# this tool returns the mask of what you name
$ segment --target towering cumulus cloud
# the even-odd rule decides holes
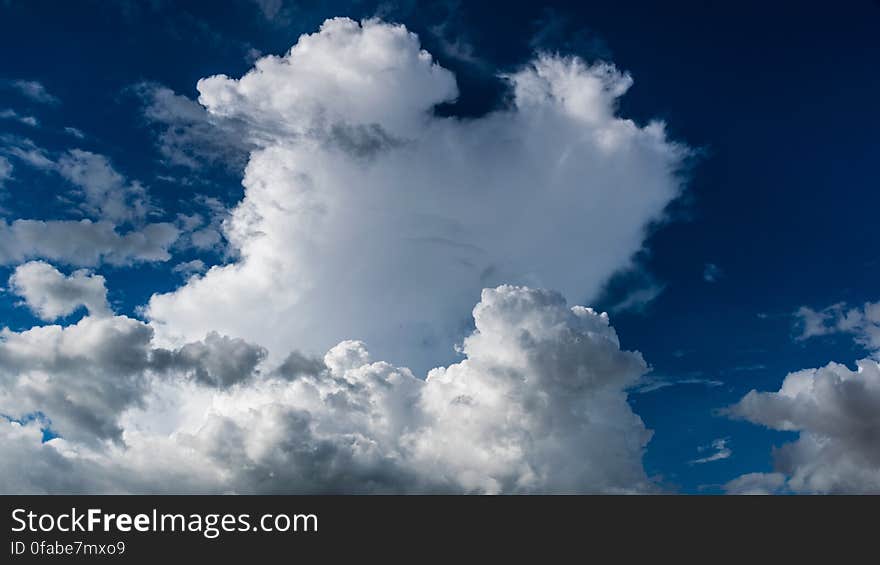
[[[590,65],[577,58],[542,56],[506,77],[511,93],[503,108],[476,119],[440,117],[434,107],[457,98],[455,77],[436,63],[403,26],[335,19],[300,40],[284,57],[265,56],[240,80],[218,75],[199,81],[200,102],[224,132],[240,132],[240,146],[251,149],[244,177],[245,194],[223,226],[233,262],[193,276],[176,291],[151,297],[143,321],[111,312],[103,277],[82,270],[66,275],[46,263],[34,262],[16,268],[10,287],[46,322],[88,310],[76,323],[0,332],[0,490],[7,492],[454,492],[477,493],[560,492],[645,492],[655,488],[642,467],[642,453],[652,434],[627,404],[626,392],[648,369],[640,353],[623,350],[607,316],[580,305],[639,250],[646,230],[681,189],[677,173],[688,150],[667,140],[660,122],[641,127],[616,115],[616,100],[632,85],[630,77],[607,64]],[[138,186],[110,173],[108,162],[89,153],[70,154],[65,174],[89,191],[89,206],[121,222],[142,216],[147,205]],[[8,252],[7,262],[22,262],[37,252]]]
[[[315,355],[344,338],[363,339],[379,356],[423,370],[452,357],[452,347],[468,330],[467,313],[483,288],[508,283],[559,289],[567,299],[579,302],[593,297],[608,275],[627,264],[641,244],[646,228],[681,189],[676,173],[687,150],[667,140],[660,122],[643,127],[615,116],[615,101],[631,86],[631,78],[607,64],[589,65],[576,58],[542,56],[507,78],[512,93],[505,108],[476,119],[441,118],[432,113],[437,103],[454,101],[458,92],[453,74],[439,66],[402,25],[334,19],[326,21],[318,33],[302,36],[285,57],[265,56],[240,80],[221,75],[199,81],[200,102],[217,118],[236,123],[254,145],[244,178],[245,195],[226,227],[226,236],[241,257],[236,263],[214,268],[172,293],[152,297],[146,312],[164,344],[200,339],[212,331],[256,341],[275,358],[295,346]]]

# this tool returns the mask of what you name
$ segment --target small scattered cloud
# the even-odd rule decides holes
[[[94,266],[104,263],[116,265],[129,265],[134,263],[167,261],[171,257],[169,249],[181,233],[172,223],[151,223],[121,233],[114,224],[104,221],[94,222],[87,219],[78,221],[18,219],[8,223],[0,218],[0,265],[12,265],[39,258],[68,265],[85,266]]]
[[[183,235],[177,245],[183,248],[190,247],[202,251],[211,251],[222,252],[224,247],[223,223],[229,216],[229,210],[219,199],[203,195],[197,195],[193,202],[201,208],[201,212],[194,212],[189,214],[178,213],[176,222]]]
[[[29,166],[44,171],[50,171],[55,169],[55,163],[47,151],[43,148],[37,145],[30,139],[14,136],[5,135],[1,139],[0,151],[8,156],[19,160]]]
[[[844,334],[851,335],[854,341],[876,356],[880,354],[880,302],[865,302],[861,307],[847,307],[846,303],[841,302],[817,311],[804,305],[795,312],[795,327],[798,332],[795,339],[799,341],[803,341],[811,338],[833,334]]]
[[[724,491],[730,495],[770,495],[779,493],[785,484],[785,476],[780,473],[749,473],[740,476],[730,481],[723,486]]]
[[[553,8],[546,8],[541,16],[535,23],[535,30],[529,42],[530,46],[536,51],[545,52],[565,52],[574,53],[589,60],[611,60],[612,52],[606,41],[596,32]]]
[[[187,277],[204,272],[206,268],[205,262],[199,259],[195,259],[193,260],[179,263],[173,267],[172,272],[179,273],[186,277]]]
[[[599,302],[605,306],[609,312],[616,314],[623,312],[645,313],[650,305],[666,290],[667,285],[657,280],[644,264],[646,257],[644,253],[638,253],[631,267],[614,274],[604,286]]]
[[[4,119],[13,120],[31,127],[36,127],[40,124],[36,117],[28,115],[23,115],[12,109],[5,109],[0,111],[0,119]]]
[[[46,173],[58,174],[74,186],[69,194],[63,197],[68,210],[77,212],[81,220],[42,220],[19,218],[11,222],[0,220],[0,265],[8,265],[36,259],[44,259],[66,265],[95,266],[105,262],[116,265],[128,265],[141,262],[167,261],[170,257],[169,249],[178,239],[181,231],[170,222],[148,222],[147,218],[161,212],[153,203],[145,187],[138,180],[130,180],[117,171],[106,156],[77,149],[57,153],[49,151],[26,138],[5,135],[0,138],[0,156],[5,164],[17,161]]]
[[[78,149],[73,149],[64,153],[56,162],[56,170],[64,178],[80,189],[83,199],[82,208],[94,217],[119,223],[141,220],[156,210],[144,186],[139,181],[130,181],[118,172],[106,156]]]
[[[86,137],[84,132],[77,128],[70,126],[64,128],[65,132],[70,135],[79,139],[83,139]]]
[[[252,0],[256,5],[261,13],[266,19],[271,21],[277,17],[283,8],[283,0]]]
[[[674,386],[689,385],[697,385],[712,388],[724,385],[724,382],[719,380],[694,378],[672,379],[648,375],[642,379],[633,387],[632,392],[636,394],[643,394],[653,392]]]
[[[725,370],[729,373],[758,371],[764,370],[768,367],[764,364],[760,363],[755,363],[751,364],[738,365]]]
[[[703,274],[703,278],[705,282],[712,283],[717,282],[723,275],[722,270],[716,264],[712,263],[707,263],[704,267]]]
[[[70,315],[83,305],[91,316],[106,316],[110,314],[104,277],[93,274],[86,270],[78,270],[66,276],[47,263],[40,261],[33,261],[18,266],[9,279],[9,286],[12,292],[23,298],[23,303],[42,320],[51,321]]]
[[[714,451],[709,454],[691,461],[690,464],[702,464],[727,459],[731,457],[733,453],[729,446],[729,438],[719,438],[712,441],[710,445],[706,446],[700,446],[697,450],[701,452]]]
[[[618,302],[608,308],[612,313],[616,313],[625,311],[644,312],[647,306],[662,294],[667,285],[659,284],[651,284],[651,285],[635,289],[625,296]]]

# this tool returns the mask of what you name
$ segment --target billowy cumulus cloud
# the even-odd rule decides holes
[[[772,429],[799,433],[797,440],[773,450],[774,474],[751,474],[738,478],[727,485],[729,492],[740,492],[745,484],[750,489],[757,483],[773,485],[773,492],[838,494],[843,493],[880,493],[880,366],[877,359],[880,352],[880,303],[869,303],[851,309],[840,303],[817,311],[807,307],[800,308],[796,314],[801,332],[797,339],[802,340],[837,333],[849,335],[872,356],[856,361],[854,370],[840,363],[832,362],[823,367],[801,370],[787,374],[778,392],[751,391],[737,403],[726,410],[729,415]]]
[[[880,435],[880,365],[870,358],[857,361],[855,371],[835,362],[823,367],[789,373],[778,392],[750,392],[736,404],[728,409],[730,415],[776,430],[798,432],[798,439],[775,450],[773,454],[775,470],[787,480],[777,486],[794,492],[832,494],[837,493],[880,493],[880,445],[877,440]]]
[[[78,267],[170,259],[176,241],[198,248],[228,241],[232,261],[220,267],[180,261],[178,270],[190,277],[176,290],[151,297],[141,320],[112,313],[104,278],[86,270],[64,273],[46,262],[29,262],[15,269],[9,287],[35,315],[49,322],[87,311],[79,320],[0,333],[0,490],[7,492],[650,492],[657,488],[642,467],[642,453],[652,434],[627,404],[627,393],[649,370],[640,353],[623,350],[607,316],[577,305],[595,297],[611,274],[630,266],[652,224],[663,220],[665,207],[682,192],[681,168],[689,149],[668,139],[661,121],[640,125],[617,115],[617,101],[634,81],[610,64],[544,54],[504,78],[511,92],[504,106],[479,118],[440,117],[433,108],[458,96],[455,76],[437,64],[404,26],[339,18],[300,38],[286,55],[261,57],[244,77],[211,76],[198,82],[200,106],[156,85],[138,87],[148,103],[144,116],[158,127],[163,158],[194,169],[205,156],[192,146],[234,135],[229,155],[246,155],[243,198],[232,210],[179,216],[175,223],[147,223],[154,209],[145,187],[119,173],[105,156],[77,149],[55,155],[22,140],[6,151],[10,159],[61,175],[72,187],[85,220],[17,220],[0,223],[0,262],[17,265],[36,258]]]
[[[625,391],[648,369],[640,354],[622,350],[607,317],[584,307],[567,307],[559,293],[504,286],[485,291],[473,312],[475,329],[462,343],[463,361],[431,370],[424,381],[405,368],[372,359],[363,342],[343,341],[317,360],[295,352],[276,368],[267,366],[262,348],[214,334],[173,351],[152,346],[150,326],[124,316],[86,317],[70,327],[45,326],[18,333],[5,331],[0,349],[0,410],[12,420],[0,424],[2,490],[9,492],[478,492],[641,492],[655,489],[641,466],[642,453],[651,434],[627,404]],[[47,427],[61,436],[44,442],[37,430]],[[36,472],[21,473],[20,460],[29,460]]]
[[[225,235],[241,258],[230,265],[215,267],[174,292],[153,296],[145,312],[164,344],[202,339],[210,330],[255,341],[276,355],[293,345],[315,355],[347,337],[363,339],[379,356],[423,370],[451,357],[452,345],[464,336],[469,324],[466,314],[483,288],[510,283],[557,289],[573,303],[593,298],[610,274],[630,264],[652,222],[662,220],[664,208],[682,190],[678,172],[688,150],[666,138],[660,121],[643,127],[615,115],[616,101],[632,85],[632,78],[607,64],[588,65],[580,59],[543,55],[506,78],[512,93],[506,107],[476,119],[441,118],[432,112],[434,105],[455,100],[458,92],[454,75],[438,65],[404,26],[336,19],[326,21],[318,33],[303,36],[285,56],[265,56],[240,80],[220,75],[199,80],[199,100],[216,119],[234,121],[255,147],[244,172],[245,195],[225,225]]]

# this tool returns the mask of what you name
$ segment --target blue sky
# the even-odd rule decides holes
[[[297,4],[274,2],[172,2],[7,2],[0,4],[0,108],[13,111],[0,121],[3,146],[25,148],[25,140],[55,156],[75,147],[105,156],[126,181],[145,184],[159,211],[145,222],[180,222],[179,214],[211,215],[209,201],[232,209],[242,198],[243,150],[207,145],[197,167],[184,166],[161,151],[167,124],[149,116],[150,93],[161,87],[194,101],[198,80],[219,73],[238,78],[262,55],[286,53],[302,33],[313,33],[329,16],[380,17],[406,25],[440,65],[456,74],[458,99],[436,107],[436,115],[476,118],[505,105],[510,93],[498,75],[516,71],[539,51],[609,61],[632,76],[635,84],[617,103],[617,112],[641,125],[663,119],[668,137],[692,148],[681,172],[685,186],[659,223],[648,223],[645,240],[632,266],[614,272],[597,293],[565,297],[609,312],[624,349],[640,351],[651,368],[648,384],[630,391],[629,404],[654,434],[643,456],[645,472],[665,488],[684,493],[722,492],[722,485],[745,473],[773,471],[772,449],[797,437],[796,433],[771,430],[718,413],[751,390],[776,391],[788,373],[837,361],[849,366],[872,351],[841,333],[801,340],[797,310],[804,305],[817,310],[842,302],[856,306],[877,300],[880,275],[876,221],[880,76],[879,4],[862,0],[822,6],[797,3],[647,2],[515,2],[499,5],[443,2],[324,2]],[[224,247],[174,244],[171,259],[123,266],[86,265],[104,277],[115,312],[139,318],[153,294],[171,292],[185,282],[175,266],[198,259],[208,265],[235,262],[235,253]],[[83,217],[57,195],[70,191],[70,179],[6,153],[14,169],[0,191],[0,209],[7,221],[22,218],[41,220]],[[0,294],[0,324],[17,332],[42,323],[14,292]],[[27,92],[17,81],[37,81],[51,97]],[[720,446],[730,449],[728,456],[697,464]],[[7,281],[17,264],[0,266],[0,280]],[[79,311],[62,320],[71,324],[84,314]],[[215,143],[235,145],[217,132]]]

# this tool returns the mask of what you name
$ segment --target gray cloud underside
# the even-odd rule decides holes
[[[293,353],[275,368],[267,365],[262,348],[216,334],[174,350],[153,347],[150,326],[124,316],[86,317],[70,327],[45,326],[18,333],[6,330],[0,337],[0,412],[18,421],[0,423],[0,488],[5,492],[617,492],[653,490],[641,466],[642,452],[651,435],[626,403],[626,389],[648,369],[638,353],[622,351],[606,317],[583,307],[568,308],[559,294],[516,287],[486,290],[474,311],[475,331],[462,343],[463,361],[432,370],[423,381],[406,369],[371,359],[362,342],[341,342],[320,360]],[[62,437],[43,443],[40,428],[47,425]],[[39,410],[39,419],[26,418]]]

